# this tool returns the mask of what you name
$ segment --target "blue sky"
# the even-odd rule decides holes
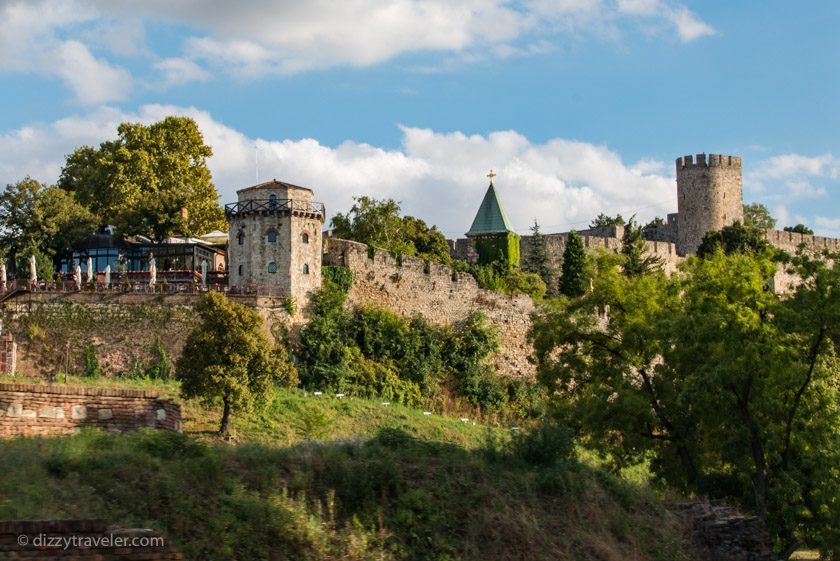
[[[486,187],[488,168],[497,170],[496,184],[515,227],[524,233],[535,217],[550,232],[583,227],[599,212],[635,214],[643,220],[675,211],[674,158],[699,151],[743,156],[745,201],[763,201],[786,226],[802,221],[824,235],[840,236],[840,41],[836,37],[840,3],[832,1],[542,0],[366,0],[254,1],[0,0],[0,182],[7,184],[28,175],[48,183],[56,180],[65,155],[78,146],[114,138],[117,124],[126,120],[152,122],[172,113],[195,117],[215,152],[210,165],[223,202],[233,201],[237,189],[272,177],[312,187],[331,212],[348,209],[354,194],[396,198],[410,212],[440,226],[451,238],[466,232]]]

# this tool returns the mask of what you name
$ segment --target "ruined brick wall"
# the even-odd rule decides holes
[[[181,431],[181,411],[179,405],[169,400],[161,399],[158,392],[119,389],[14,383],[0,383],[0,437],[11,437],[21,435],[68,435],[84,427],[94,427],[113,432],[121,432],[145,427],[173,431]]]
[[[32,520],[28,521],[0,521],[0,560],[10,560],[35,559],[43,561],[73,560],[78,561],[154,561],[183,559],[183,555],[172,550],[166,538],[150,529],[125,529],[110,525],[101,520]]]
[[[715,154],[699,154],[694,157],[689,155],[676,159],[676,168],[679,222],[677,244],[680,255],[695,253],[707,231],[716,231],[743,219],[742,174],[741,157]]]
[[[348,296],[348,302],[352,305],[375,304],[406,317],[416,314],[435,324],[449,324],[463,320],[471,310],[481,310],[499,331],[502,347],[495,363],[502,375],[532,379],[536,373],[534,367],[528,360],[532,350],[526,338],[534,305],[530,297],[523,295],[510,296],[479,288],[473,277],[466,273],[453,274],[450,267],[439,263],[425,263],[419,259],[404,256],[400,263],[386,251],[377,251],[369,257],[367,245],[330,237],[325,244],[324,265],[346,266],[354,272],[355,280]]]

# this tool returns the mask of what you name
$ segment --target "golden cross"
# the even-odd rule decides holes
[[[492,169],[490,169],[490,171],[487,175],[487,176],[490,180],[491,185],[493,183],[493,179],[497,174],[494,173]]]

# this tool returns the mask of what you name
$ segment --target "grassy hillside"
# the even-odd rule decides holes
[[[190,559],[213,560],[304,559],[432,559],[675,560],[692,558],[680,525],[649,491],[569,459],[570,445],[560,432],[547,432],[539,438],[507,437],[509,430],[483,427],[374,401],[305,396],[302,392],[279,391],[264,412],[241,416],[237,423],[238,445],[216,441],[209,433],[219,417],[195,403],[185,403],[187,435],[147,431],[121,436],[88,431],[69,438],[18,439],[0,442],[4,473],[0,480],[0,519],[40,517],[101,517],[122,525],[152,527],[167,534]]]

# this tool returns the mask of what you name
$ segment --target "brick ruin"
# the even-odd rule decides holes
[[[121,432],[143,428],[151,428],[181,432],[181,410],[179,405],[170,400],[162,399],[153,391],[20,383],[0,383],[0,437],[44,435],[68,435],[86,427],[93,427],[112,432]]]

